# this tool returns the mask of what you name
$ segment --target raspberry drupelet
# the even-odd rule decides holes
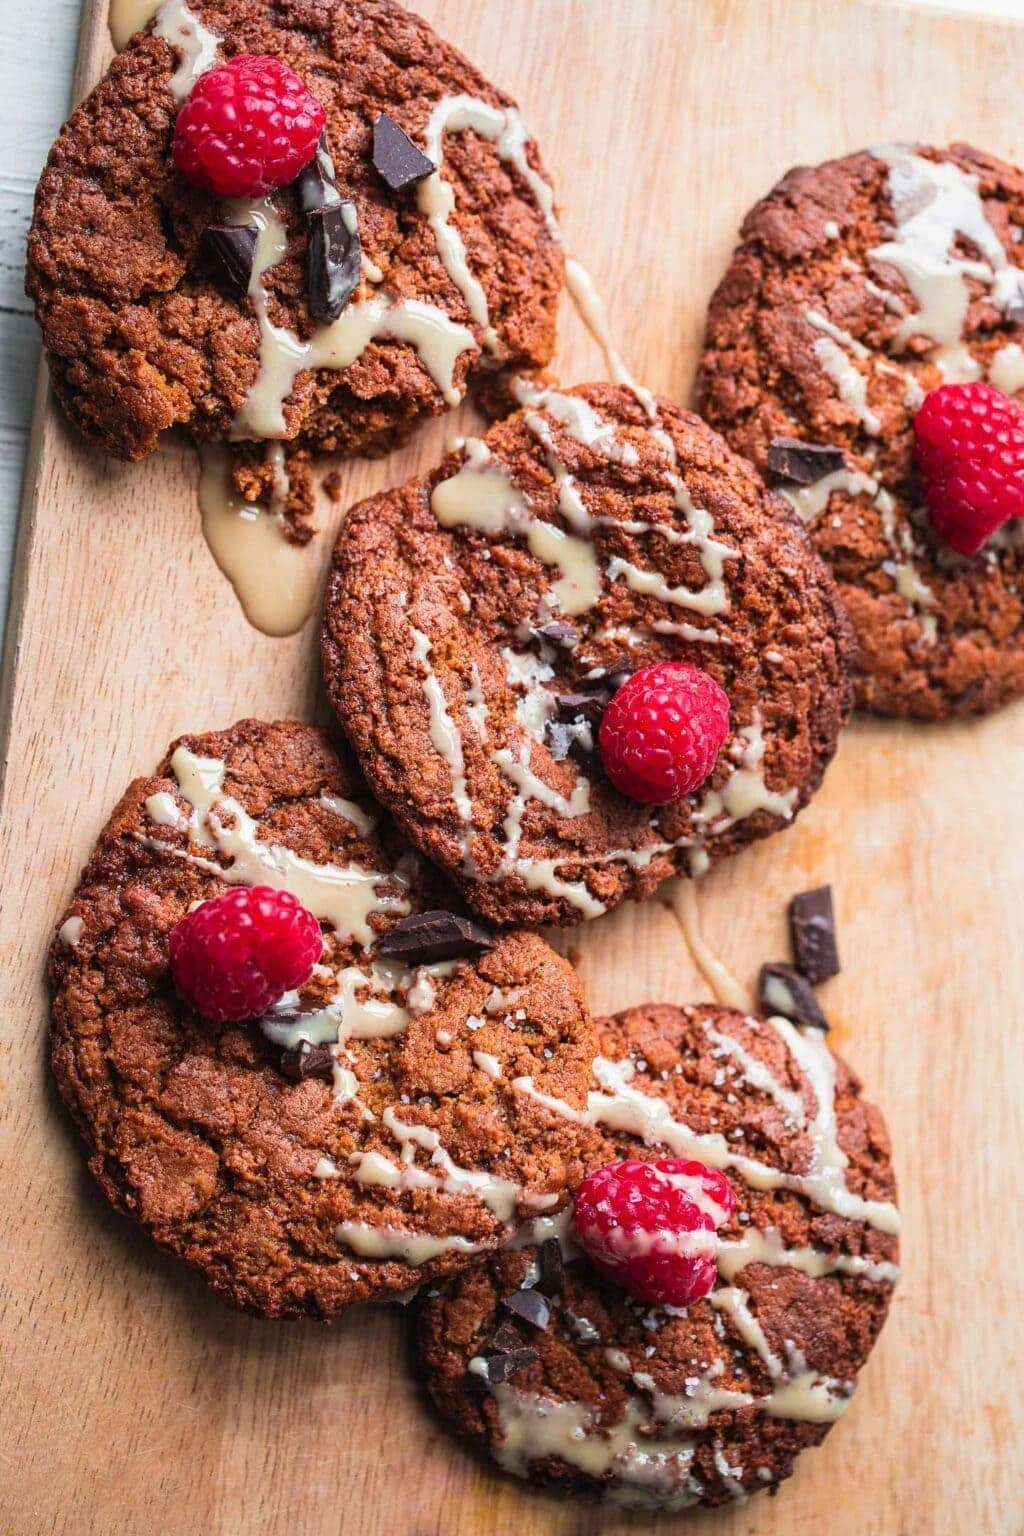
[[[174,165],[189,181],[219,197],[262,197],[291,182],[313,158],[325,123],[324,109],[289,65],[269,55],[239,55],[200,76],[176,120],[173,148]]]
[[[608,777],[620,792],[641,803],[662,804],[677,800],[699,787],[710,774],[728,734],[730,705],[727,694],[707,672],[686,663],[662,662],[640,669],[619,688],[603,714],[599,732],[600,755]]]
[[[711,1291],[716,1279],[717,1228],[736,1212],[736,1196],[726,1176],[696,1161],[674,1158],[647,1163],[630,1160],[609,1164],[590,1173],[578,1188],[575,1204],[574,1225],[577,1238],[594,1265],[625,1290],[657,1304],[687,1307]]]
[[[323,944],[319,921],[289,892],[264,886],[235,888],[195,908],[171,932],[169,942],[170,968],[178,994],[204,1019],[217,1023],[257,1018],[288,992],[306,983],[321,956]]]

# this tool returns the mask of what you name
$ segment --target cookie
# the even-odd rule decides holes
[[[298,439],[307,447],[347,454],[382,454],[463,396],[470,381],[488,370],[539,367],[551,357],[563,265],[549,182],[515,105],[420,19],[388,0],[298,0],[284,7],[257,0],[167,0],[147,33],[137,35],[64,126],[40,179],[29,240],[28,287],[42,328],[55,390],[75,425],[115,457],[137,460],[155,449],[160,432],[179,424],[197,438]],[[282,57],[309,85],[326,111],[326,145],[339,195],[355,206],[362,252],[361,283],[336,322],[313,323],[307,298],[307,223],[294,186],[229,214],[255,228],[247,295],[224,285],[224,262],[203,232],[224,223],[225,211],[172,169],[171,143],[176,111],[203,69],[238,52]],[[440,169],[408,190],[395,192],[374,166],[374,123],[383,115],[401,127]]]
[[[136,1219],[160,1246],[196,1267],[224,1300],[263,1316],[328,1318],[353,1303],[394,1295],[501,1242],[515,1217],[558,1208],[579,1164],[576,1126],[550,1128],[544,1107],[510,1087],[524,1073],[582,1106],[595,1047],[594,1031],[573,969],[536,935],[510,934],[482,953],[419,964],[403,918],[444,902],[447,892],[371,804],[356,771],[321,732],[303,725],[244,721],[224,733],[180,738],[152,777],[132,783],[102,834],[51,949],[53,1064],[60,1090],[89,1147],[91,1169],[113,1206]],[[168,966],[168,935],[192,907],[234,884],[268,884],[290,888],[324,925],[324,957],[301,994],[289,994],[259,1022],[218,1026],[197,1017],[174,994]]]
[[[897,1275],[897,1214],[888,1138],[880,1113],[860,1097],[860,1083],[814,1032],[800,1033],[784,1020],[753,1019],[711,1004],[688,1008],[651,1005],[597,1022],[602,1045],[584,1126],[590,1168],[623,1158],[689,1157],[726,1172],[739,1200],[737,1216],[719,1229],[716,1288],[686,1309],[657,1307],[632,1297],[601,1276],[567,1239],[562,1267],[535,1245],[540,1234],[569,1229],[565,1217],[525,1229],[513,1246],[478,1262],[452,1282],[427,1292],[419,1318],[419,1352],[430,1394],[446,1419],[508,1472],[560,1488],[600,1494],[617,1503],[677,1509],[694,1504],[719,1504],[780,1485],[802,1450],[819,1443],[850,1403],[855,1379],[882,1328]],[[519,1342],[495,1329],[511,1316],[508,1300],[524,1285],[545,1294],[551,1315],[538,1326],[518,1323]],[[581,1119],[571,1107],[551,1105],[551,1122]]]
[[[697,417],[624,387],[596,384],[568,390],[522,388],[526,407],[448,457],[434,473],[364,502],[349,515],[337,544],[328,585],[323,655],[328,694],[374,790],[418,847],[451,876],[472,906],[496,923],[573,924],[648,893],[673,872],[694,872],[791,822],[819,784],[850,708],[848,630],[830,578],[787,505]],[[603,774],[595,747],[597,723],[614,684],[640,667],[665,659],[684,659],[708,671],[730,695],[731,731],[712,776],[695,794],[668,806],[642,805],[617,793]]]
[[[1008,523],[976,557],[958,556],[935,535],[925,512],[913,465],[913,416],[927,392],[948,381],[984,378],[1024,403],[1024,279],[1020,244],[1024,222],[1024,172],[966,145],[947,148],[893,146],[790,172],[744,219],[740,244],[711,302],[699,385],[701,408],[708,420],[789,496],[835,575],[855,629],[860,651],[855,679],[858,707],[882,714],[932,719],[991,711],[1024,690],[1024,539],[1020,522]],[[813,464],[786,446],[793,439],[815,445]]]

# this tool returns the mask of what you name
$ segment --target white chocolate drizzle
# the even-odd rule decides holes
[[[811,1170],[802,1174],[788,1173],[747,1156],[717,1132],[697,1133],[673,1117],[664,1101],[633,1086],[635,1067],[628,1059],[617,1062],[598,1056],[592,1069],[599,1088],[590,1092],[586,1111],[577,1110],[555,1098],[537,1092],[530,1077],[514,1078],[512,1087],[529,1094],[554,1112],[582,1123],[602,1125],[637,1137],[648,1145],[665,1145],[675,1156],[695,1158],[714,1168],[734,1170],[750,1187],[763,1190],[782,1189],[798,1192],[820,1208],[848,1220],[861,1221],[891,1236],[900,1232],[899,1212],[892,1203],[865,1199],[851,1192],[844,1181],[847,1159],[838,1144],[834,1102],[834,1062],[819,1030],[797,1031],[789,1021],[777,1016],[766,1022],[780,1035],[810,1083],[817,1105],[812,1117],[802,1112],[798,1122],[813,1146]],[[777,1084],[778,1093],[785,1093],[784,1085]]]
[[[260,232],[248,290],[260,329],[260,361],[257,377],[231,427],[233,439],[277,439],[289,436],[283,409],[299,372],[319,368],[340,371],[349,367],[375,338],[397,339],[411,344],[448,405],[455,405],[462,398],[453,381],[455,365],[463,352],[476,346],[471,330],[452,321],[443,310],[417,299],[392,300],[379,292],[369,299],[351,301],[335,321],[318,327],[307,342],[286,327],[275,325],[270,317],[268,296],[263,280],[265,273],[282,260],[288,246],[284,226],[270,200],[236,202],[231,211],[235,223],[254,223]]]
[[[826,508],[833,492],[841,491],[852,497],[863,493],[874,496],[878,489],[878,481],[864,472],[844,468],[832,472],[810,485],[800,487],[780,486],[779,491],[790,503],[797,514],[805,524],[812,524]]]
[[[451,281],[462,295],[473,322],[481,329],[483,347],[494,356],[500,353],[500,340],[491,322],[487,298],[483,285],[471,269],[462,236],[450,220],[456,206],[453,188],[441,175],[445,134],[470,129],[493,144],[501,160],[511,163],[528,188],[556,240],[560,237],[554,217],[552,189],[529,164],[525,150],[530,137],[516,108],[500,108],[465,94],[440,99],[433,109],[425,130],[424,151],[438,169],[420,183],[417,192],[418,209],[428,218],[440,259]]]
[[[565,262],[566,286],[578,314],[603,354],[611,381],[631,389],[639,397],[640,387],[626,366],[614,343],[604,306],[590,275],[578,260],[567,255]]]
[[[896,268],[913,294],[918,308],[902,318],[894,339],[902,347],[912,336],[923,335],[933,343],[932,357],[948,380],[969,380],[978,377],[979,367],[963,344],[963,329],[971,296],[965,279],[970,277],[988,288],[992,304],[1003,311],[1017,292],[1019,275],[986,215],[977,178],[950,162],[934,163],[903,147],[876,149],[875,154],[889,166],[888,184],[895,224],[893,236],[871,252],[871,256]],[[980,257],[968,259],[953,254],[958,237],[964,237],[980,251]]]
[[[422,686],[429,710],[429,734],[432,745],[447,764],[451,777],[453,802],[463,829],[460,840],[464,870],[471,875],[474,871],[470,845],[473,808],[467,790],[461,733],[451,717],[443,688],[430,660],[432,646],[427,634],[410,625],[413,638],[412,657],[423,670]]]
[[[116,51],[122,50],[135,33],[142,30],[161,8],[162,0],[110,0],[108,12],[108,24],[112,43]]]
[[[378,819],[377,815],[355,802],[344,797],[324,792],[320,798],[321,805],[330,812],[349,822],[361,836],[369,836],[375,829]]]
[[[180,104],[188,97],[199,77],[213,66],[221,39],[201,23],[182,0],[166,0],[157,8],[153,35],[164,40],[177,50],[180,55],[178,67],[168,82],[168,87],[176,103]]]
[[[392,1106],[388,1106],[381,1117],[383,1126],[400,1145],[400,1160],[396,1161],[376,1151],[352,1155],[353,1179],[358,1184],[385,1188],[402,1193],[429,1190],[471,1195],[478,1200],[503,1224],[511,1223],[520,1204],[540,1211],[558,1203],[559,1195],[531,1195],[518,1184],[483,1170],[467,1169],[456,1164],[442,1144],[438,1132],[427,1126],[403,1120]],[[428,1153],[428,1167],[422,1167],[416,1161],[417,1149]]]
[[[989,381],[998,389],[1011,396],[1024,389],[1024,352],[1019,343],[1007,343],[996,352],[989,366],[988,373]]]
[[[840,330],[817,311],[809,310],[804,314],[808,323],[824,333],[813,344],[814,353],[822,367],[835,382],[840,400],[853,412],[869,434],[876,435],[881,431],[881,419],[867,404],[867,378],[851,363],[848,351],[859,357],[867,357],[867,349],[846,332]]]
[[[552,587],[552,593],[561,610],[571,615],[591,609],[600,594],[600,578],[594,553],[588,541],[572,536],[556,526],[534,518],[525,499],[482,440],[470,438],[466,443],[467,458],[456,474],[435,486],[431,500],[433,511],[442,527],[471,526],[489,534],[508,532],[523,536],[531,553],[544,563],[557,566],[562,574]]]
[[[599,1428],[593,1410],[581,1402],[558,1400],[526,1392],[507,1382],[489,1389],[497,1404],[502,1437],[492,1452],[502,1469],[525,1478],[531,1462],[553,1455],[596,1478],[613,1471],[622,1483],[637,1485],[663,1500],[680,1500],[695,1450],[692,1440],[663,1438],[645,1439],[637,1432],[651,1421],[651,1410],[641,1399],[630,1399],[624,1418],[607,1429]],[[685,1494],[685,1502],[672,1502],[676,1509],[697,1501],[697,1490]]]
[[[476,1254],[489,1247],[489,1243],[475,1243],[459,1235],[439,1236],[420,1234],[401,1228],[355,1222],[342,1222],[336,1227],[335,1234],[338,1241],[360,1256],[377,1260],[397,1259],[412,1267],[419,1266],[447,1252],[454,1251],[468,1255]]]
[[[808,1246],[787,1248],[777,1229],[762,1231],[750,1227],[739,1241],[719,1241],[717,1257],[717,1267],[722,1277],[730,1283],[749,1263],[794,1268],[814,1279],[836,1274],[863,1279],[869,1282],[894,1284],[899,1279],[899,1266],[891,1261],[876,1260],[864,1255],[833,1254]]]
[[[282,443],[272,443],[269,452],[275,475],[275,488],[268,506],[247,501],[231,489],[230,452],[221,444],[209,443],[200,448],[199,502],[203,533],[214,560],[233,587],[247,619],[259,631],[275,638],[292,635],[302,628],[313,609],[317,588],[317,572],[308,548],[293,543],[286,537],[282,512],[288,484]]]
[[[366,949],[375,938],[368,919],[373,912],[408,913],[409,903],[402,895],[381,894],[379,886],[389,879],[403,886],[408,883],[398,871],[388,875],[353,865],[318,864],[300,857],[290,849],[258,838],[258,825],[235,799],[224,794],[225,764],[221,760],[198,757],[185,747],[178,747],[171,760],[171,768],[190,813],[183,813],[172,795],[161,791],[145,800],[146,811],[153,823],[179,830],[187,830],[191,842],[232,861],[225,865],[157,838],[145,837],[145,844],[206,869],[230,885],[266,885],[289,891],[318,919],[331,925],[340,938],[349,938]]]
[[[452,320],[442,308],[414,298],[392,299],[382,292],[350,302],[336,321],[319,326],[307,342],[270,321],[263,274],[284,255],[284,230],[270,204],[249,204],[238,211],[243,221],[264,218],[273,229],[272,244],[281,248],[266,262],[257,251],[249,292],[257,314],[261,338],[259,375],[233,425],[233,437],[279,438],[287,435],[283,406],[300,371],[321,368],[342,371],[356,361],[374,338],[389,338],[410,344],[449,407],[463,397],[453,378],[461,354],[478,348],[472,330]],[[444,134],[471,129],[494,143],[500,157],[513,166],[536,203],[552,235],[559,240],[552,189],[527,159],[528,133],[516,109],[500,109],[466,94],[438,100],[426,127],[426,152],[439,168],[421,183],[417,194],[419,209],[428,219],[442,264],[482,333],[483,347],[499,353],[500,341],[491,323],[484,288],[470,267],[462,235],[450,219],[456,205],[453,190],[441,175]],[[378,284],[384,276],[374,264],[363,264],[368,279]]]
[[[58,932],[58,937],[62,945],[67,948],[75,948],[81,940],[84,929],[83,919],[79,916],[73,915],[65,920]]]
[[[375,1039],[388,1038],[403,1032],[409,1023],[409,1012],[397,999],[398,994],[407,992],[413,981],[412,973],[396,962],[373,960],[368,972],[357,966],[344,967],[337,975],[335,997],[317,1012],[290,1017],[297,1000],[294,994],[288,994],[260,1020],[261,1030],[276,1044],[292,1049],[304,1042],[322,1044],[349,1039]],[[275,1016],[281,1013],[286,1015],[280,1020]]]
[[[678,877],[667,882],[661,889],[660,898],[666,901],[675,915],[695,963],[718,1001],[746,1013],[753,1012],[753,1000],[748,989],[735,977],[705,942],[700,932],[697,890],[693,878]]]

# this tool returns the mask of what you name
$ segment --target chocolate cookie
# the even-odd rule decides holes
[[[328,693],[374,790],[419,847],[452,876],[473,906],[496,922],[572,924],[651,891],[670,873],[704,871],[710,862],[788,824],[818,786],[849,710],[848,629],[829,577],[788,506],[697,417],[623,387],[591,385],[565,391],[524,388],[525,408],[449,456],[433,474],[368,501],[350,513],[337,544],[327,597],[324,660]],[[599,716],[617,681],[646,664],[670,658],[691,661],[711,674],[730,695],[732,730],[712,776],[700,790],[673,805],[654,807],[626,799],[604,778],[595,745]]]
[[[984,378],[1024,403],[1024,277],[1020,245],[1024,223],[1024,172],[961,143],[946,150],[896,145],[791,172],[746,217],[733,261],[712,300],[700,378],[701,407],[708,420],[789,496],[834,572],[858,636],[857,702],[864,710],[930,719],[990,711],[1024,689],[1024,538],[1020,521],[1011,521],[974,557],[957,556],[931,530],[914,473],[912,423],[924,395],[946,381]]]
[[[42,326],[55,390],[75,424],[117,458],[137,459],[152,451],[162,430],[180,423],[198,438],[295,439],[327,451],[378,455],[392,448],[420,422],[457,401],[480,371],[541,366],[551,356],[563,265],[549,183],[515,105],[422,21],[389,0],[296,0],[284,6],[253,0],[166,0],[148,33],[137,35],[65,125],[40,180],[29,242],[28,288]],[[173,171],[170,150],[176,112],[202,70],[238,52],[282,57],[305,80],[327,112],[325,156],[314,165],[314,186],[291,186],[258,203],[224,209]],[[327,276],[318,268],[307,275],[312,225],[308,204],[317,198],[353,208],[357,231],[337,230],[347,260],[359,242],[358,285],[334,321],[314,322],[310,312],[310,278]],[[398,190],[380,137],[382,117],[411,138],[439,169]],[[225,220],[250,226],[245,241]]]
[[[680,1008],[651,1005],[597,1023],[602,1043],[584,1127],[589,1167],[624,1158],[688,1157],[726,1171],[739,1201],[738,1212],[718,1230],[718,1283],[709,1295],[684,1310],[645,1304],[601,1277],[563,1235],[563,1264],[537,1237],[570,1228],[566,1217],[523,1232],[514,1246],[478,1262],[452,1282],[427,1294],[419,1319],[420,1353],[431,1396],[456,1429],[487,1450],[505,1471],[559,1487],[598,1493],[617,1503],[672,1508],[724,1502],[779,1485],[802,1449],[818,1444],[849,1405],[855,1379],[883,1325],[897,1273],[895,1186],[885,1125],[846,1066],[829,1052],[819,1032],[799,1032],[785,1020],[758,1020],[715,1006]],[[513,1300],[519,1287],[540,1292],[547,1307],[525,1309]],[[551,1104],[551,1125],[582,1118],[570,1107]]]
[[[226,1301],[265,1316],[330,1317],[352,1303],[392,1295],[502,1242],[514,1217],[557,1208],[578,1166],[578,1127],[550,1127],[544,1107],[510,1086],[524,1073],[580,1106],[584,1103],[596,1038],[573,969],[535,935],[467,936],[465,920],[416,924],[408,915],[443,902],[445,890],[370,803],[357,773],[321,733],[305,725],[244,721],[224,733],[180,738],[153,777],[132,783],[100,838],[51,951],[54,1068],[60,1089],[90,1148],[90,1167],[113,1205],[137,1220],[161,1246],[195,1266]],[[218,1026],[194,1015],[172,990],[167,936],[192,907],[234,884],[287,887],[322,921],[325,952],[309,984],[253,1023]]]

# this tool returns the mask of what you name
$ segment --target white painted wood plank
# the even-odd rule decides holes
[[[5,105],[0,121],[0,627],[6,612],[11,565],[39,353],[38,337],[24,288],[24,251],[35,183],[49,147],[66,113],[79,26],[80,0],[34,0],[29,6],[10,0],[0,3],[0,101]]]

